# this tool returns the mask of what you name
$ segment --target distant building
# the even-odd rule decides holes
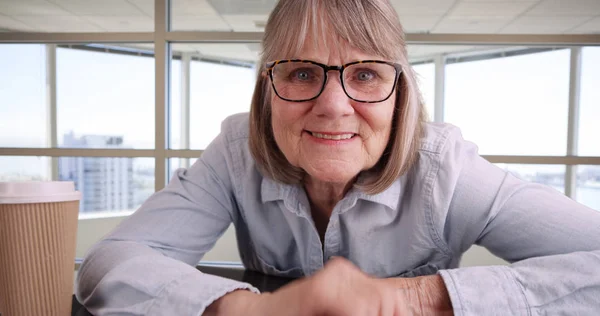
[[[132,159],[124,158],[67,157],[61,157],[59,161],[59,179],[65,181],[74,181],[76,188],[84,195],[79,208],[81,212],[118,211],[128,210],[134,208],[134,197],[133,164]],[[64,135],[63,147],[90,148],[123,148],[123,136],[85,135],[77,138],[72,132]]]

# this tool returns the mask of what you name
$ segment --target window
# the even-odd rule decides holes
[[[30,44],[19,34],[0,35],[0,181],[75,180],[83,194],[81,218],[101,216],[121,217],[129,214],[157,189],[164,186],[176,168],[190,166],[206,147],[220,131],[221,122],[227,116],[249,110],[256,77],[260,34],[247,32],[261,32],[275,1],[249,2],[171,0],[172,9],[154,13],[154,0],[87,1],[57,0],[53,1],[0,1],[0,32],[51,32],[33,36],[42,42],[53,43],[70,31],[68,44]],[[429,114],[433,120],[435,91],[444,91],[443,113],[447,121],[460,127],[466,139],[476,142],[482,155],[499,155],[493,161],[520,161],[519,155],[532,156],[539,164],[497,164],[524,179],[548,185],[561,192],[569,191],[574,199],[599,210],[597,188],[600,149],[595,135],[599,135],[599,47],[584,47],[582,55],[578,155],[592,156],[576,168],[577,182],[565,184],[566,162],[580,157],[552,158],[556,165],[543,165],[546,156],[566,155],[571,48],[540,47],[536,48],[470,45],[435,45],[409,45],[409,59],[420,63],[414,65]],[[159,92],[171,95],[170,106],[165,113],[155,113],[155,41],[172,47],[169,87],[158,85]],[[94,230],[82,231],[78,252],[115,227],[93,220]],[[153,32],[155,17],[165,17],[171,13],[172,30],[201,32],[136,33]],[[168,147],[155,147],[155,134],[170,140]],[[435,78],[436,66],[445,66],[445,78]],[[164,121],[168,129],[156,130],[155,119]],[[89,44],[91,37],[109,42]],[[104,32],[90,37],[86,32]],[[56,139],[50,139],[53,130],[57,131]],[[115,218],[107,222],[116,223],[121,219]]]
[[[87,157],[60,157],[58,163],[59,181],[74,181],[77,190],[82,193],[82,199],[80,203],[80,213],[87,215],[95,213],[94,215],[111,213],[126,214],[133,212],[154,192],[154,158],[109,158]]]
[[[59,146],[74,148],[134,148],[139,149],[154,148],[154,60],[152,51],[140,50],[134,51],[125,47],[119,47],[91,45],[83,45],[74,47],[57,47],[57,110],[58,124],[57,129]]]
[[[17,181],[46,181],[50,180],[50,157],[31,157],[9,156],[0,156],[0,182]]]
[[[584,47],[582,51],[581,82],[580,101],[579,146],[579,154],[583,156],[600,156],[600,144],[599,140],[600,130],[600,95],[600,47]]]
[[[219,134],[222,120],[233,114],[249,111],[256,78],[255,61],[240,59],[246,49],[244,44],[231,44],[227,45],[209,44],[203,44],[200,48],[207,52],[219,53],[227,57],[220,60],[205,59],[201,60],[192,60],[190,68],[190,143],[192,149],[205,149],[212,140]]]
[[[478,145],[483,155],[566,155],[566,150],[569,85],[570,53],[568,49],[555,50],[529,53],[528,51],[509,57],[491,57],[471,61],[450,63],[446,66],[445,111],[445,120],[461,128],[464,137]]]
[[[585,205],[596,210],[600,211],[600,165],[594,165],[590,166],[577,166],[577,175],[576,200]]]
[[[0,147],[45,147],[49,146],[47,126],[48,118],[46,92],[46,52],[45,45],[25,44],[1,44],[0,49]]]
[[[515,176],[525,181],[539,183],[551,187],[564,194],[565,190],[565,173],[566,167],[563,165],[539,165],[517,164],[495,164],[500,168],[509,172]]]
[[[424,99],[429,119],[433,121],[434,117],[435,99],[435,63],[422,63],[413,66],[413,68],[417,74],[419,82],[419,87]]]

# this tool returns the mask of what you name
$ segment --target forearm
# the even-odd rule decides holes
[[[238,288],[250,288],[257,291],[246,284],[201,273],[191,266],[184,263],[162,255],[148,247],[132,242],[109,242],[104,244],[100,244],[89,254],[81,268],[78,278],[77,297],[87,309],[95,315],[102,315],[109,312],[125,315],[196,315],[201,312],[216,299]]]
[[[508,315],[554,314],[570,314],[595,315],[600,308],[600,251],[583,252],[534,258],[529,259],[507,266],[472,267],[440,271],[446,282],[456,315],[480,315],[495,312]]]
[[[413,278],[394,278],[386,279],[386,282],[391,282],[402,294],[400,296],[408,302],[415,315],[453,315],[451,300],[442,277],[439,275],[426,276]]]

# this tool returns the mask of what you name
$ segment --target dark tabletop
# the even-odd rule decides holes
[[[293,280],[293,279],[264,275],[264,274],[252,271],[229,267],[203,266],[199,266],[198,269],[205,273],[219,276],[251,284],[262,292],[272,292],[283,286]],[[72,316],[92,316],[77,300],[73,295]]]

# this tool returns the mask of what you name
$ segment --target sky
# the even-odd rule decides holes
[[[488,60],[450,64],[446,66],[445,120],[461,128],[464,138],[477,144],[483,155],[566,155],[570,50],[564,49],[547,52]],[[57,48],[57,105],[59,146],[63,135],[72,131],[78,136],[90,134],[124,136],[125,146],[138,149],[154,148],[154,60],[150,58]],[[5,45],[0,45],[0,147],[47,147],[45,49],[43,45]],[[221,121],[230,114],[248,111],[255,80],[255,69],[194,61],[191,66],[190,139],[192,149],[203,149],[219,133]],[[600,53],[600,47],[585,47],[582,60],[580,130],[579,154],[600,156],[600,123]],[[181,63],[175,60],[172,65],[172,79],[171,148],[179,149],[180,129]],[[435,73],[433,63],[415,66],[431,117],[433,112]],[[16,169],[36,170],[31,165],[47,168],[47,158],[0,157],[0,173]],[[539,170],[564,170],[564,166],[525,166]],[[153,159],[139,160],[142,167]]]

